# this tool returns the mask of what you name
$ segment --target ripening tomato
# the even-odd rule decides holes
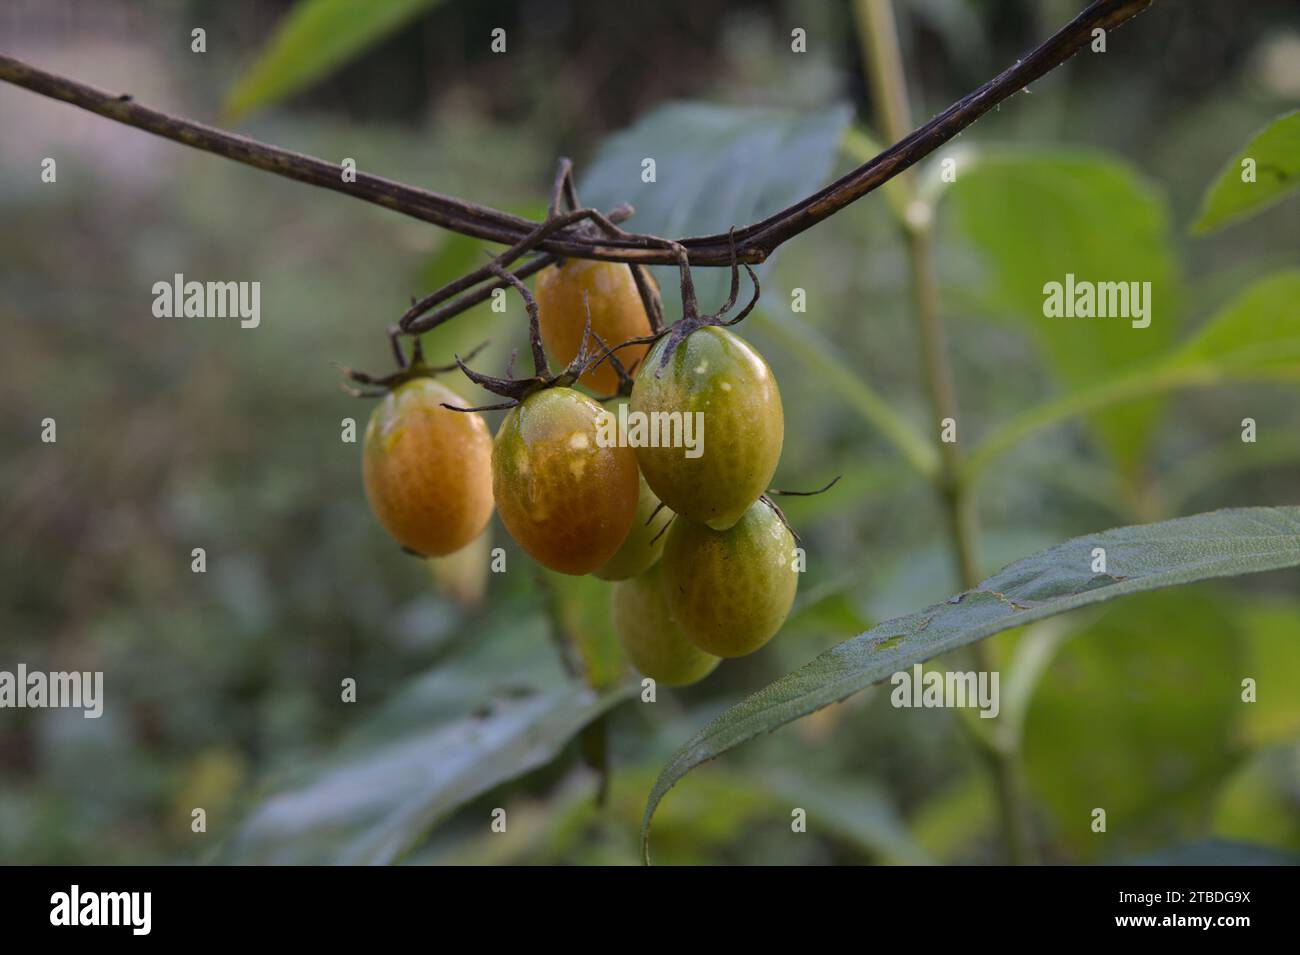
[[[576,356],[581,346],[586,320],[584,292],[591,312],[591,329],[607,346],[612,347],[630,339],[650,335],[651,328],[630,267],[621,263],[570,259],[559,265],[548,266],[538,274],[535,293],[541,336],[546,349],[556,363],[567,364]],[[617,393],[620,381],[611,362],[607,361],[581,375],[580,383],[601,396]],[[629,369],[644,355],[648,346],[636,345],[618,351],[619,360]],[[588,349],[599,355],[600,347],[593,336]]]
[[[426,556],[445,556],[461,549],[480,535],[489,520],[493,506],[490,463],[492,442],[486,423],[479,414],[447,410],[442,403],[464,404],[458,394],[430,378],[416,378],[397,387],[384,397],[370,417],[363,443],[363,479],[369,503],[380,524],[403,546]]]
[[[720,658],[699,649],[684,635],[670,615],[664,598],[661,567],[656,565],[640,575],[616,584],[612,596],[613,618],[616,631],[629,660],[639,672],[668,686],[683,686],[701,680],[718,666]]]
[[[734,526],[722,532],[678,516],[669,530],[662,560],[665,598],[669,611],[688,638],[700,649],[721,657],[743,656],[760,648],[778,632],[792,605],[798,585],[793,537],[768,504],[757,500]]]
[[[629,407],[654,431],[658,446],[645,446],[646,440],[635,440],[638,463],[653,492],[674,512],[718,530],[733,526],[766,489],[779,461],[783,440],[783,409],[775,378],[761,355],[737,335],[724,328],[708,326],[691,333],[679,346],[660,375],[659,361],[668,339],[662,339],[651,349],[635,382]],[[677,436],[690,433],[699,447],[683,448]],[[666,425],[681,429],[665,436]],[[629,424],[630,438],[637,438]]]
[[[519,545],[541,564],[559,572],[576,575],[588,573],[602,566],[616,553],[630,531],[638,508],[639,482],[634,451],[617,443],[602,448],[597,425],[603,410],[600,404],[572,389],[556,387],[536,392],[510,411],[500,427],[492,451],[492,484],[502,522]]]

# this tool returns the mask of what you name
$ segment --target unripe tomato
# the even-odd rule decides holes
[[[534,393],[509,412],[498,431],[492,451],[492,484],[502,522],[519,545],[543,566],[573,575],[589,573],[607,562],[618,550],[632,526],[638,505],[639,484],[635,453],[625,446],[600,447],[597,422],[604,409],[596,402],[572,389],[556,387]]]
[[[719,530],[733,526],[766,489],[779,460],[783,441],[783,409],[775,378],[760,354],[742,339],[725,328],[708,326],[691,333],[678,347],[659,376],[659,360],[668,339],[662,339],[651,349],[635,382],[630,403],[631,411],[645,414],[644,422],[653,423],[655,414],[680,412],[682,416],[702,412],[701,453],[691,458],[681,446],[636,447],[638,463],[653,492],[674,512]]]
[[[701,649],[721,657],[743,656],[760,648],[779,630],[793,604],[798,582],[794,561],[794,539],[770,506],[759,500],[728,530],[718,531],[679,516],[670,528],[662,560],[665,599],[670,613],[690,640]]]
[[[490,461],[492,442],[486,423],[479,414],[451,411],[441,405],[463,403],[458,394],[430,378],[416,378],[397,387],[384,397],[370,417],[363,443],[363,479],[369,503],[380,524],[402,545],[425,556],[443,556],[460,550],[480,535],[489,520],[493,507]]]
[[[609,581],[621,581],[641,574],[657,562],[661,556],[667,535],[662,532],[674,515],[665,507],[661,508],[659,500],[642,477],[638,477],[640,489],[635,519],[625,540],[613,557],[592,573],[598,578]]]
[[[671,617],[664,598],[661,569],[657,564],[641,575],[616,583],[612,598],[614,626],[629,660],[639,672],[668,686],[682,686],[699,681],[713,671],[721,659],[701,650],[688,640]]]
[[[541,337],[548,352],[557,364],[568,364],[580,350],[586,322],[584,291],[591,314],[591,329],[607,346],[612,347],[630,339],[650,335],[651,328],[630,267],[621,263],[571,259],[559,266],[548,266],[538,274],[535,293]],[[617,393],[620,380],[611,362],[607,361],[581,375],[580,383],[601,396]],[[636,344],[617,352],[622,365],[630,369],[645,353],[648,346]],[[600,347],[593,336],[588,349],[599,353]]]

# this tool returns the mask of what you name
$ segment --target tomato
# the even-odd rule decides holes
[[[661,569],[657,564],[644,573],[615,585],[612,600],[614,625],[629,660],[639,672],[668,686],[682,686],[701,680],[715,669],[721,659],[701,650],[688,640],[671,617],[664,598]]]
[[[636,517],[627,538],[614,556],[604,565],[592,573],[600,579],[612,581],[628,579],[641,573],[659,560],[665,540],[664,529],[673,516],[649,487],[643,477],[639,477],[639,494]],[[624,397],[604,404],[605,410],[615,423],[621,421],[620,410],[628,403]],[[621,427],[617,432],[620,441],[625,439]]]
[[[480,535],[489,520],[493,506],[490,462],[492,443],[486,423],[479,414],[450,411],[442,403],[464,404],[458,394],[430,378],[415,378],[387,394],[370,416],[363,443],[363,479],[369,504],[382,527],[403,546],[426,556],[443,556],[462,549]]]
[[[613,557],[592,573],[598,578],[609,581],[621,581],[635,576],[645,571],[660,559],[667,535],[662,532],[666,524],[672,519],[672,512],[660,505],[660,501],[642,477],[639,477],[640,490],[635,519],[631,529],[623,543]]]
[[[681,342],[660,375],[659,361],[668,340],[663,338],[651,349],[635,382],[629,409],[642,414],[647,425],[674,420],[662,414],[693,415],[700,454],[692,458],[683,446],[636,447],[637,460],[651,489],[675,512],[720,531],[734,525],[766,489],[778,463],[783,441],[783,409],[775,378],[760,354],[737,335],[724,328],[710,326],[698,329]],[[659,444],[671,444],[676,435],[664,435],[660,424]],[[629,418],[629,437],[636,440],[633,424]]]
[[[570,259],[562,265],[548,266],[538,274],[535,294],[542,340],[554,365],[566,365],[578,354],[586,322],[584,292],[591,315],[591,329],[607,346],[612,347],[630,339],[649,335],[652,329],[630,268],[622,263]],[[611,395],[618,391],[619,378],[611,362],[607,361],[583,374],[578,381],[600,396]],[[627,369],[644,356],[648,345],[635,345],[618,351],[618,358]],[[599,353],[600,347],[593,337],[588,350]]]
[[[492,451],[492,484],[502,522],[521,547],[541,564],[559,572],[576,575],[588,573],[602,566],[620,549],[635,520],[639,496],[639,479],[634,451],[623,446],[600,447],[597,424],[604,410],[597,402],[570,388],[554,387],[535,392],[508,413],[499,430]]]
[[[678,515],[669,530],[662,560],[665,599],[670,612],[688,638],[700,649],[721,657],[737,657],[756,651],[776,634],[789,612],[797,590],[798,574],[794,567],[794,538],[767,503],[757,500],[734,526],[721,532]]]

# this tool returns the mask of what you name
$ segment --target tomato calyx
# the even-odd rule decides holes
[[[433,378],[440,374],[457,370],[457,363],[439,366],[429,364],[423,354],[421,339],[417,335],[414,339],[409,360],[402,349],[396,332],[389,335],[399,370],[383,376],[375,376],[340,364],[336,365],[349,380],[365,387],[355,387],[343,384],[343,390],[355,398],[381,398],[402,385],[419,378]],[[465,358],[471,359],[482,351],[489,343],[485,341],[475,347]]]
[[[534,375],[522,378],[514,378],[514,363],[517,356],[514,352],[507,366],[506,377],[497,377],[474,371],[457,355],[455,365],[473,382],[491,393],[507,398],[505,402],[473,408],[460,408],[449,405],[443,406],[456,411],[504,410],[515,407],[528,397],[544,389],[556,387],[571,387],[590,367],[599,362],[589,347],[593,338],[604,349],[606,344],[591,330],[591,313],[584,294],[586,318],[580,346],[576,355],[558,374],[552,374],[541,337],[538,305],[530,289],[516,276],[493,261],[489,267],[497,277],[513,286],[523,298],[529,318],[529,335]],[[615,364],[621,379],[631,380],[622,364]]]

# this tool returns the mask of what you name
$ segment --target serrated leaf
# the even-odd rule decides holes
[[[307,87],[373,46],[421,13],[437,4],[441,0],[300,0],[277,26],[269,42],[225,98],[224,111],[233,118],[278,101]]]
[[[244,822],[230,846],[234,861],[247,864],[387,864],[395,861],[419,841],[430,828],[456,808],[499,785],[550,761],[583,727],[632,694],[634,688],[626,685],[601,694],[573,683],[557,690],[500,698],[482,712],[363,749],[350,758],[332,762],[310,776],[306,784],[268,799]]]
[[[805,111],[732,107],[696,102],[674,102],[653,110],[628,129],[607,138],[579,177],[582,203],[606,209],[620,202],[631,202],[637,211],[626,227],[669,238],[724,232],[729,228],[747,226],[799,200],[825,183],[852,112],[846,104]],[[697,270],[696,283],[703,310],[715,308],[726,293],[725,269]],[[670,309],[677,301],[675,272],[660,271]],[[642,182],[643,160],[655,160],[655,182]]]
[[[883,623],[821,654],[811,662],[762,689],[713,720],[672,755],[652,789],[643,820],[642,840],[647,859],[650,821],[666,791],[693,768],[762,733],[766,733],[890,677],[894,673],[1002,631],[1116,597],[1214,578],[1300,566],[1300,507],[1225,509],[1154,524],[1117,528],[1074,539],[1010,565],[975,588],[919,612]],[[1108,574],[1091,572],[1095,547],[1106,549]]]
[[[1193,233],[1203,234],[1257,213],[1281,200],[1300,187],[1300,110],[1278,118],[1254,136],[1247,144],[1224,168],[1204,196],[1200,215],[1192,228]],[[1244,182],[1242,163],[1249,158],[1255,162],[1255,182]]]
[[[987,152],[947,191],[956,224],[984,256],[990,269],[989,312],[1022,322],[1039,344],[1057,376],[1069,391],[1084,389],[1163,355],[1175,337],[1178,316],[1166,204],[1153,187],[1122,162],[1098,155]],[[1135,329],[1126,318],[1049,318],[1044,316],[1044,284],[1065,281],[1068,273],[1083,282],[1150,282],[1150,326]],[[1123,473],[1132,475],[1139,466],[1160,406],[1156,400],[1146,400],[1092,414],[1088,421]]]

